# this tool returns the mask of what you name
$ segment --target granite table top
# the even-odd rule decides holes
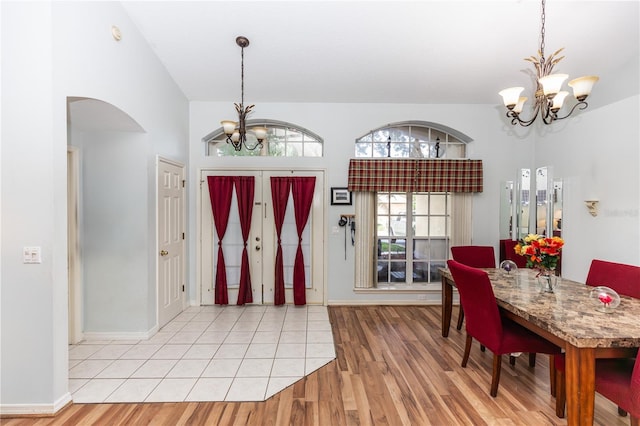
[[[536,277],[537,271],[521,268],[514,274],[508,274],[499,269],[485,269],[490,278],[498,305],[503,308],[577,347],[592,348],[627,348],[640,347],[640,300],[622,295],[619,306],[613,312],[607,313],[597,311],[595,301],[589,296],[593,287],[566,279],[560,279],[553,293],[542,292]],[[449,269],[441,268],[440,273],[453,282]]]

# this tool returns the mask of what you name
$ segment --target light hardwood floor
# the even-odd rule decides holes
[[[403,425],[564,425],[566,421],[555,416],[554,399],[549,392],[548,357],[538,354],[536,368],[530,369],[526,355],[518,359],[515,367],[510,367],[505,356],[497,398],[492,398],[489,394],[492,355],[489,351],[483,353],[475,343],[467,369],[460,366],[464,344],[464,333],[452,328],[449,339],[440,336],[440,306],[338,306],[329,308],[337,356],[335,360],[264,402],[147,403],[135,404],[72,404],[53,417],[3,419],[0,423],[6,426],[29,425],[180,425]],[[629,425],[628,417],[618,417],[616,406],[598,395],[596,399],[596,425]]]

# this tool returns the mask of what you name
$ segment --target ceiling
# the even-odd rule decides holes
[[[512,86],[524,86],[529,92],[533,86],[532,66],[522,59],[536,54],[539,44],[541,4],[533,0],[471,1],[361,1],[237,1],[123,1],[123,6],[187,98],[192,101],[240,102],[240,49],[235,42],[236,35],[246,36],[252,42],[245,50],[245,103],[273,102],[348,103],[428,103],[500,104],[499,90]],[[600,75],[602,83],[619,68],[639,56],[639,1],[598,1],[548,0],[546,7],[546,57],[563,46],[566,58],[556,66],[556,72],[565,72],[573,78],[588,74]]]

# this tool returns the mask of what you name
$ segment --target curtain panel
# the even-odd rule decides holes
[[[456,159],[351,159],[349,164],[348,183],[348,190],[355,192],[437,192],[470,193],[483,192],[483,173],[482,160]]]

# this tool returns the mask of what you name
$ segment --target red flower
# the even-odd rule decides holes
[[[613,300],[613,299],[610,295],[605,293],[602,293],[598,295],[599,300],[606,306],[608,306]]]

